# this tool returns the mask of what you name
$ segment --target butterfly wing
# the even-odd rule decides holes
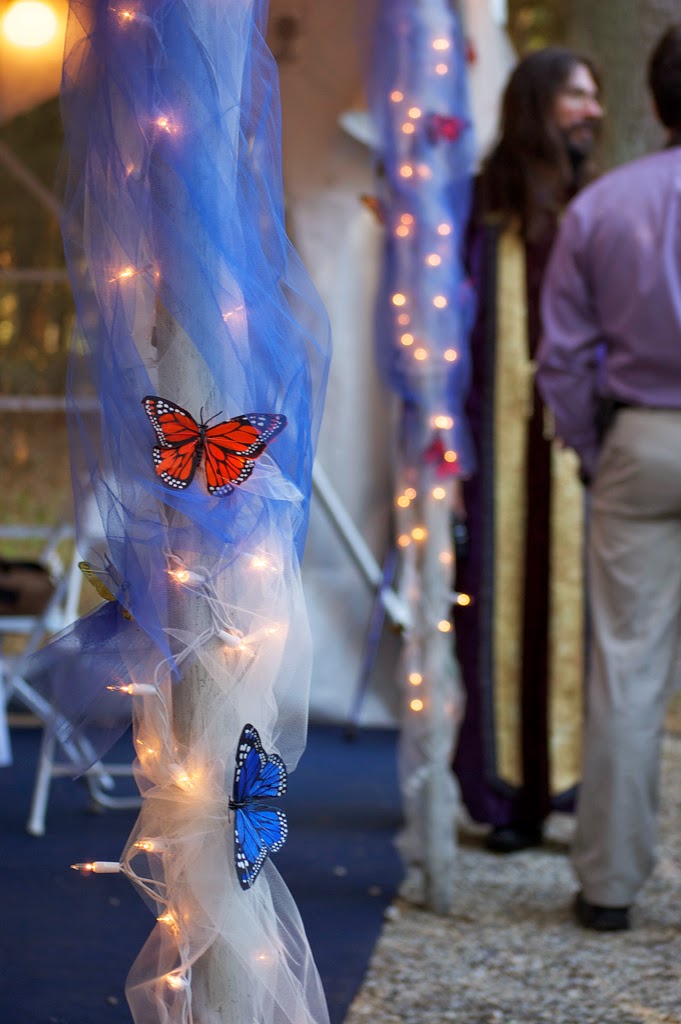
[[[257,728],[247,723],[242,730],[237,750],[233,792],[233,800],[235,804],[245,804],[255,799],[275,798],[285,794],[287,786],[287,770],[281,758],[276,754],[267,755],[262,745]]]
[[[101,597],[105,600],[111,602],[119,600],[102,579],[102,575],[105,574],[111,577],[115,585],[120,585],[122,589],[126,589],[118,577],[117,573],[114,574],[112,564],[107,560],[107,570],[99,570],[86,561],[79,561],[78,566],[81,572],[98,594]],[[132,617],[126,608],[122,608],[124,617],[130,621]]]
[[[78,567],[84,576],[100,597],[107,601],[115,601],[116,597],[104,582],[96,569],[88,561],[78,561]]]
[[[208,489],[211,494],[222,497],[251,476],[254,466],[254,459],[262,454],[270,440],[279,434],[287,424],[286,416],[276,414],[249,413],[206,428],[204,437],[206,477]]]
[[[165,399],[154,396],[146,396],[142,403],[156,433],[159,443],[153,450],[153,458],[157,475],[170,487],[177,490],[183,490],[191,483],[201,458],[201,435],[199,426],[191,415],[181,407]]]
[[[177,490],[184,490],[191,482],[201,459],[201,449],[196,441],[190,441],[173,447],[155,446],[152,453],[157,475],[170,487]]]
[[[287,789],[287,771],[281,758],[275,754],[268,755],[264,750],[257,729],[248,723],[242,730],[237,750],[232,803],[235,810],[235,864],[240,885],[245,890],[252,886],[268,854],[276,852],[283,846],[288,834],[286,817],[283,811],[260,805],[260,801],[281,796]]]
[[[221,449],[216,446],[206,445],[205,454],[205,462],[206,480],[209,493],[215,496],[223,496],[230,493],[237,486],[244,482],[251,474],[255,465],[254,461]]]
[[[285,814],[281,810],[250,805],[236,810],[234,839],[235,847],[235,862],[239,883],[242,889],[247,890],[253,885],[268,855],[277,852],[285,843],[288,833],[288,827]]]
[[[198,442],[200,438],[199,427],[192,415],[181,407],[165,399],[154,396],[146,396],[142,401],[143,406],[153,426],[160,444],[164,447],[182,445],[192,441]]]

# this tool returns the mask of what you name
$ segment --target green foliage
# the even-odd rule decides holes
[[[66,355],[73,316],[73,304],[69,285],[65,282],[39,282],[21,283],[0,281],[0,394],[62,394],[64,387]],[[0,270],[65,268],[59,225],[53,215],[5,167],[0,167]],[[53,189],[62,146],[62,131],[58,100],[53,100],[1,127],[0,139],[46,188]]]
[[[565,37],[566,17],[566,3],[562,0],[542,0],[535,2],[528,0],[509,0],[508,10],[509,22],[509,32],[519,56],[548,45],[562,43]]]

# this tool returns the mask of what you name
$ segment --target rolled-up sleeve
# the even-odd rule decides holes
[[[594,467],[598,450],[598,439],[596,421],[600,349],[602,334],[590,284],[589,263],[589,244],[590,218],[578,207],[579,200],[568,208],[563,220],[548,265],[542,290],[542,338],[537,357],[537,384],[543,399],[554,413],[557,437],[578,453],[584,471],[590,475]]]

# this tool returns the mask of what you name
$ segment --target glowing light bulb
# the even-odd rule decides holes
[[[438,630],[443,633],[447,633],[451,631],[452,627],[451,622],[445,619],[443,619],[438,622]]]
[[[405,494],[410,500],[414,500],[417,495],[416,489],[412,487],[405,488]]]
[[[393,294],[391,300],[392,304],[398,307],[405,305],[406,301],[406,296],[403,294],[398,292]]]
[[[436,253],[432,253],[427,256],[425,261],[428,266],[435,267],[440,265],[442,261],[440,256]]]
[[[55,38],[58,30],[57,18],[52,7],[40,0],[20,0],[7,8],[2,19],[2,31],[8,42],[17,47],[24,49],[37,49],[47,45]]]
[[[158,695],[158,690],[154,685],[146,683],[128,683],[130,684],[112,685],[108,685],[107,690],[114,692],[124,693],[133,696]]]
[[[167,847],[164,841],[159,839],[144,838],[139,840],[134,843],[134,847],[142,852],[152,853],[150,852],[160,853],[166,851]]]
[[[154,120],[154,123],[158,129],[168,134],[173,135],[178,134],[179,130],[179,126],[166,115],[161,115]]]
[[[415,133],[415,126],[410,122],[405,122],[402,126],[401,130],[403,134],[409,135]]]
[[[453,450],[446,450],[444,453],[444,460],[449,463],[453,463],[456,462],[458,457],[456,452]]]
[[[400,220],[402,224],[409,226],[414,223],[414,218],[410,213],[406,213],[401,215]]]
[[[431,425],[438,429],[450,429],[453,425],[453,420],[451,416],[439,414],[431,419]]]
[[[410,500],[404,495],[400,495],[396,500],[397,506],[401,508],[408,508],[410,504]]]
[[[451,551],[442,551],[439,555],[439,560],[441,564],[446,565],[451,565],[453,562],[453,556]]]
[[[408,226],[402,224],[397,226],[395,233],[399,237],[408,237],[409,233],[409,229]]]
[[[425,361],[428,357],[428,353],[425,348],[419,347],[414,352],[414,357],[419,361]]]
[[[244,311],[245,306],[242,304],[233,309],[226,312],[222,314],[222,319],[226,322],[233,317]]]
[[[413,699],[415,700],[410,701],[410,708],[415,712],[419,712],[423,710],[424,704],[422,700],[418,699]]]
[[[267,570],[275,573],[277,570],[276,566],[269,557],[266,557],[262,555],[255,555],[250,562],[250,568],[257,571]]]
[[[165,975],[165,980],[169,987],[175,990],[187,989],[189,984],[187,978],[183,975],[177,972],[173,972]]]
[[[420,117],[422,112],[419,107],[414,106],[408,109],[408,115],[412,118],[416,119]]]
[[[409,314],[405,313],[400,313],[397,318],[397,323],[401,326],[407,326],[410,322],[410,318]]]
[[[423,163],[418,165],[417,172],[420,177],[425,180],[429,180],[432,176],[432,172],[430,167],[427,164]]]
[[[204,583],[203,575],[192,572],[185,567],[179,567],[166,570],[169,576],[174,580],[182,585],[186,585],[190,586]]]
[[[408,179],[412,177],[414,173],[413,167],[408,164],[402,164],[399,170],[400,176],[406,179]]]
[[[91,861],[86,863],[78,863],[70,865],[72,869],[78,871],[81,875],[86,876],[94,871],[94,865]]]
[[[428,534],[425,528],[421,526],[417,526],[412,529],[411,534],[413,540],[419,542],[425,540]]]
[[[423,680],[421,673],[417,672],[413,672],[409,674],[408,679],[409,683],[414,686],[418,686],[422,684]]]
[[[125,22],[129,22],[134,21],[136,17],[135,12],[129,9],[125,9],[118,12],[119,17],[121,21]]]
[[[458,358],[458,354],[456,350],[452,349],[447,349],[444,353],[444,359],[449,362],[455,362]]]
[[[407,347],[411,346],[414,341],[414,336],[410,333],[403,333],[400,338],[401,344]]]
[[[401,534],[403,535],[398,536],[397,541],[398,546],[403,549],[408,547],[411,542],[410,536],[406,534]]]
[[[447,38],[439,37],[434,39],[432,45],[433,49],[440,51],[443,51],[449,49],[450,44]]]
[[[115,282],[128,280],[136,276],[139,272],[132,266],[127,266],[115,273],[113,277],[109,278],[109,283],[115,283]]]
[[[443,63],[439,63],[435,66],[435,70],[438,75],[446,75],[449,69],[447,64]]]
[[[156,919],[159,923],[164,925],[171,929],[176,935],[179,931],[179,925],[174,915],[171,911],[166,911]]]
[[[171,766],[171,773],[175,784],[184,791],[191,791],[194,787],[195,780],[198,778],[198,773],[191,774],[185,769],[177,765]]]
[[[437,226],[437,233],[441,236],[445,237],[451,234],[452,228],[448,223],[443,222]]]
[[[463,593],[458,593],[456,597],[456,602],[458,606],[465,607],[471,605],[471,599],[470,595]]]
[[[103,874],[120,873],[122,865],[118,862],[96,861],[95,862],[79,863],[71,865],[71,868],[78,871],[81,875],[96,874],[96,873]]]
[[[432,493],[434,500],[443,500],[446,496],[446,490],[442,487],[438,486],[433,489]]]
[[[442,295],[436,295],[433,299],[433,305],[439,309],[443,309],[447,307],[448,303],[446,297]]]
[[[391,92],[389,97],[392,102],[397,103],[401,102],[404,97],[401,91],[396,89]]]

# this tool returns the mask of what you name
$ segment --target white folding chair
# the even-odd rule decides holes
[[[0,614],[0,765],[11,765],[11,747],[8,727],[7,708],[10,701],[18,702],[40,721],[43,732],[27,827],[29,834],[43,836],[51,781],[55,777],[74,776],[74,767],[92,760],[94,756],[85,740],[57,741],[59,715],[49,702],[28,683],[23,674],[27,659],[53,635],[72,623],[78,617],[83,577],[78,567],[79,556],[75,548],[73,527],[67,523],[56,527],[0,526],[0,542],[12,542],[12,558],[3,565],[16,566],[31,562],[36,576],[42,571],[43,579],[33,606],[27,609],[27,602],[17,595],[15,615],[12,597],[7,585],[9,574],[0,572],[0,598],[4,597]],[[129,808],[139,806],[140,796],[113,796],[114,776],[131,776],[132,764],[106,764],[96,761],[85,773],[92,803],[101,808]],[[24,562],[16,559],[17,545],[33,545],[36,541],[42,544],[40,552]],[[58,759],[58,745],[64,757]],[[3,578],[6,586],[2,592]]]

